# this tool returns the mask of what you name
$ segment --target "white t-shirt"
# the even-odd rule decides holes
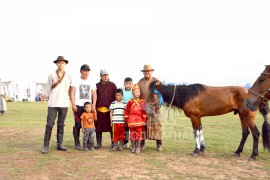
[[[76,88],[75,93],[75,101],[76,105],[80,106],[84,106],[84,103],[88,101],[88,102],[92,103],[92,95],[91,91],[96,89],[96,84],[94,83],[90,80],[89,79],[85,80],[79,78],[75,80],[73,80],[71,86],[72,86]]]

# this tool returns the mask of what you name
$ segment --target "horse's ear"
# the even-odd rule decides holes
[[[160,89],[162,84],[161,81],[157,80],[156,83],[156,89]]]

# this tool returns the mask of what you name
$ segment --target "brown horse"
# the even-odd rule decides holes
[[[249,90],[249,91],[246,97],[246,101],[245,102],[247,107],[254,111],[258,109],[259,104],[263,103],[261,102],[265,102],[269,101],[270,97],[270,65],[266,65],[265,69],[260,75]]]
[[[213,87],[200,84],[182,85],[164,85],[159,81],[153,81],[149,87],[150,94],[147,100],[146,110],[148,114],[153,114],[160,105],[159,100],[156,95],[157,91],[154,91],[154,89],[158,90],[165,102],[183,110],[186,116],[190,118],[192,123],[195,141],[196,143],[193,153],[194,156],[204,152],[205,144],[203,135],[201,118],[205,116],[209,116],[222,115],[230,112],[234,112],[234,114],[238,114],[240,118],[242,127],[242,138],[239,146],[235,153],[236,156],[240,156],[240,154],[243,150],[244,145],[248,136],[251,130],[253,138],[253,148],[252,153],[249,159],[252,160],[256,160],[256,156],[258,156],[258,146],[260,133],[255,123],[255,118],[257,111],[252,111],[247,108],[244,104],[244,100],[248,92],[246,88],[238,86],[217,87]]]
[[[268,149],[269,153],[270,151],[270,126],[268,122],[267,114],[269,110],[268,106],[268,102],[270,98],[270,65],[266,65],[265,70],[264,70],[253,84],[251,88],[250,88],[245,100],[245,103],[248,108],[254,111],[258,109],[259,108],[264,117],[264,122],[262,128],[263,145],[264,149]],[[262,113],[262,107],[264,106],[267,105],[267,109],[265,109]]]

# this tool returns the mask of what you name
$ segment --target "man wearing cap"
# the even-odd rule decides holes
[[[148,115],[148,120],[145,128],[146,128],[146,137],[147,139],[156,140],[157,151],[162,151],[162,128],[160,120],[155,116],[153,115]],[[151,66],[152,65],[144,65],[143,70],[140,71],[142,71],[144,76],[143,78],[139,80],[138,84],[140,88],[141,94],[140,98],[141,98],[145,101],[147,101],[147,99],[150,93],[149,90],[149,86],[151,82],[158,80],[158,79],[152,76],[152,74],[154,70]],[[145,147],[145,140],[143,140],[141,145],[142,151]],[[158,110],[158,114],[160,114],[160,110]]]
[[[43,154],[47,154],[49,149],[49,143],[51,136],[52,131],[55,121],[56,117],[58,117],[57,124],[57,150],[63,151],[67,151],[67,149],[62,145],[64,132],[65,121],[69,105],[70,105],[69,99],[70,99],[69,95],[70,87],[72,81],[71,76],[67,73],[66,73],[64,69],[67,63],[69,62],[62,56],[58,56],[56,60],[52,61],[57,65],[58,69],[50,74],[49,74],[47,83],[46,88],[46,94],[49,98],[48,102],[47,121],[44,137],[44,147],[42,151]]]
[[[81,150],[80,141],[81,117],[82,113],[84,112],[84,104],[85,102],[89,102],[94,105],[92,110],[95,112],[96,111],[95,109],[97,97],[96,90],[96,86],[94,82],[88,78],[89,76],[90,70],[91,72],[89,65],[85,64],[83,64],[80,69],[80,74],[81,74],[80,78],[73,80],[71,86],[70,94],[70,98],[72,106],[73,114],[74,114],[75,122],[73,129],[73,135],[74,139],[75,149],[80,150]],[[91,142],[87,142],[87,147],[94,146],[89,144]]]
[[[114,100],[115,102],[115,95],[117,87],[116,86],[114,82],[109,81],[109,74],[107,70],[101,68],[100,73],[100,78],[101,76],[100,82],[96,83],[97,93],[97,100],[96,104],[97,116],[97,121],[95,121],[96,133],[97,146],[95,146],[95,149],[98,149],[102,147],[102,132],[110,132],[111,136],[111,141],[112,139],[112,130],[110,118],[110,108],[109,110],[110,105]]]

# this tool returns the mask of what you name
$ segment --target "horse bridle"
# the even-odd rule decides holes
[[[264,97],[270,90],[270,88],[268,88],[264,93],[260,95],[260,94],[250,89],[249,90],[250,92],[260,97],[261,98],[262,98],[261,102],[265,102],[264,101],[266,102],[270,100]],[[270,73],[262,73],[260,74],[266,75],[270,75]]]
[[[175,96],[176,86],[175,84],[174,86],[174,91],[172,99],[170,104],[168,108],[164,111],[163,115],[160,116],[155,113],[154,114],[156,118],[160,121],[168,110],[169,110],[173,102]]]

